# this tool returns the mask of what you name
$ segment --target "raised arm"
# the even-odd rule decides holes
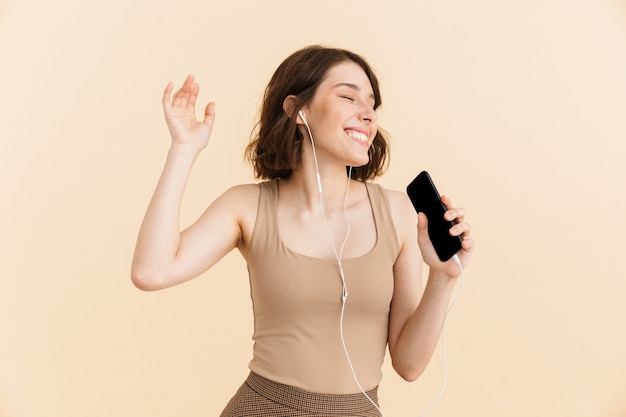
[[[396,195],[394,203],[394,216],[404,233],[404,239],[401,251],[394,267],[394,294],[391,308],[389,332],[389,348],[393,367],[400,376],[409,381],[417,379],[423,372],[430,360],[438,342],[454,287],[461,272],[457,264],[452,259],[444,263],[439,260],[429,239],[426,216],[421,212],[417,217],[407,197]],[[463,249],[457,253],[463,268],[468,264],[474,244],[470,231],[470,226],[465,222],[463,209],[454,208],[447,197],[442,197],[442,202],[447,206],[446,219],[459,221],[449,233],[463,237]],[[421,273],[423,260],[429,267],[429,275],[425,288],[422,282]]]
[[[193,75],[189,75],[181,88],[172,95],[173,85],[170,81],[165,89],[162,100],[165,118],[171,137],[171,144],[163,170],[147,210],[140,229],[131,268],[131,280],[141,290],[154,290],[169,287],[188,280],[198,275],[210,267],[235,246],[239,240],[239,229],[236,217],[229,208],[227,196],[219,199],[208,209],[196,223],[181,233],[179,221],[182,199],[191,169],[198,155],[208,144],[215,116],[215,103],[209,103],[205,109],[203,120],[196,120],[195,109],[199,86],[194,80]]]

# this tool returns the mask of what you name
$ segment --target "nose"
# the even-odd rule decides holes
[[[363,105],[361,111],[360,116],[360,120],[364,122],[369,124],[371,123],[375,123],[377,120],[377,115],[378,117],[376,110],[371,107],[368,105]]]

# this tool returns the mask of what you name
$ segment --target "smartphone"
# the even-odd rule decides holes
[[[407,187],[407,193],[413,205],[417,212],[423,212],[426,216],[428,220],[428,231],[430,239],[440,260],[444,262],[448,260],[458,252],[462,248],[461,243],[463,239],[459,236],[454,236],[450,235],[449,230],[457,222],[445,220],[444,215],[446,209],[441,200],[441,198],[430,176],[427,171],[422,171]]]

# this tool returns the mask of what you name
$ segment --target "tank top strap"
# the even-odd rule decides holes
[[[284,249],[279,238],[276,212],[278,196],[278,179],[259,183],[260,191],[258,212],[253,234],[251,247],[266,250],[271,250],[275,253],[281,253]],[[398,237],[392,218],[390,205],[384,189],[380,185],[375,183],[365,182],[376,224],[376,229],[378,241],[377,246],[378,250],[383,250],[395,257],[399,251]]]
[[[256,248],[264,251],[269,250],[279,250],[281,246],[278,234],[278,228],[276,214],[277,197],[278,189],[277,180],[272,180],[259,183],[260,191],[257,216],[252,237],[251,248]]]
[[[365,182],[369,196],[374,217],[376,224],[376,228],[379,241],[377,244],[378,250],[382,250],[386,251],[391,255],[395,257],[399,252],[400,248],[398,240],[398,235],[394,225],[390,205],[385,191],[381,185],[369,182]]]

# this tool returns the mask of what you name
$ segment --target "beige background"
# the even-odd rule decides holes
[[[251,313],[245,264],[235,252],[197,280],[159,293],[142,293],[130,285],[129,266],[138,227],[161,168],[169,140],[161,114],[160,95],[168,79],[180,84],[189,71],[201,82],[201,101],[217,100],[218,117],[210,146],[197,162],[184,202],[183,223],[190,223],[214,197],[233,184],[253,180],[241,158],[266,82],[279,62],[295,49],[316,42],[353,49],[367,57],[381,77],[384,101],[380,123],[394,136],[391,167],[380,183],[401,190],[421,168],[430,170],[441,190],[467,209],[479,244],[463,292],[447,326],[449,368],[448,389],[431,416],[497,417],[508,416],[626,417],[626,268],[625,264],[626,46],[626,9],[623,2],[607,0],[287,1],[252,1],[4,0],[0,5],[1,146],[0,161],[0,417],[216,416],[244,378],[251,349]],[[418,383],[404,383],[386,364],[380,399],[387,416],[415,416],[429,407],[442,382],[441,350]]]

